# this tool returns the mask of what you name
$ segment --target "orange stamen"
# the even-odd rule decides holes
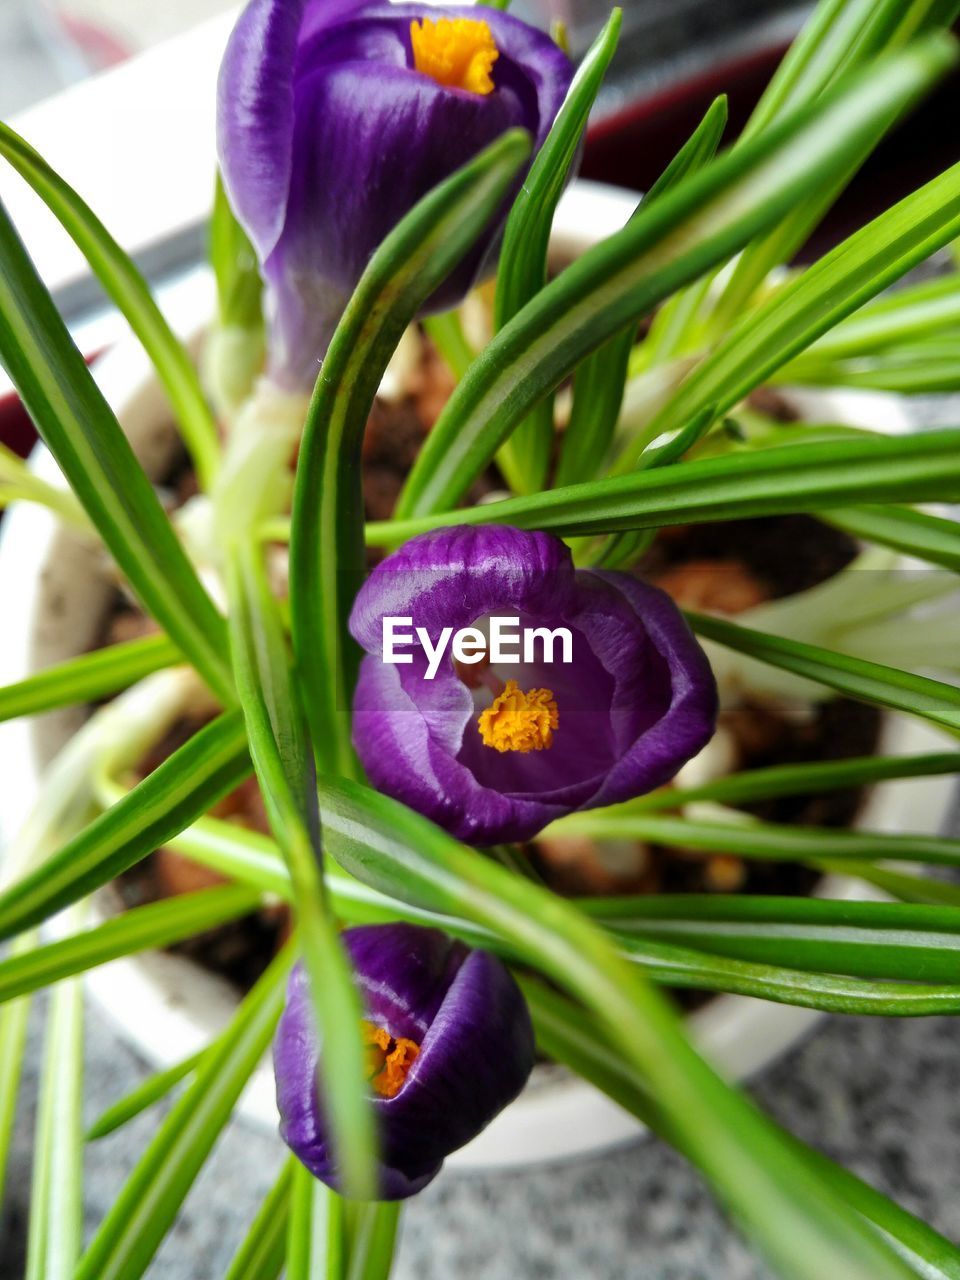
[[[559,715],[556,701],[550,689],[533,689],[526,692],[521,691],[516,681],[508,680],[505,687],[491,706],[480,715],[478,725],[483,744],[500,752],[515,751],[521,753],[549,749],[552,744],[553,733],[559,727]]]
[[[394,1098],[404,1085],[408,1071],[421,1050],[413,1040],[392,1037],[386,1029],[364,1020],[361,1024],[363,1042],[366,1047],[368,1080],[376,1093],[385,1098]]]
[[[481,20],[458,18],[453,20],[443,18],[436,20],[412,21],[410,30],[415,69],[431,78],[442,86],[460,89],[480,95],[490,94],[495,88],[491,72],[499,53],[488,24]]]

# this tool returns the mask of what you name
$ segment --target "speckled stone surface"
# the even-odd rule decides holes
[[[394,1280],[571,1280],[769,1280],[769,1272],[725,1221],[699,1177],[676,1154],[651,1139],[608,1155],[520,1172],[479,1176],[445,1174],[406,1208]],[[778,1122],[850,1167],[951,1237],[960,1239],[960,1021],[947,1019],[903,1020],[825,1018],[803,1044],[754,1083],[753,1094]],[[149,1272],[150,1280],[215,1280],[223,1275],[240,1235],[283,1159],[280,1142],[237,1122],[228,1128]],[[39,1037],[34,1029],[5,1210],[0,1225],[0,1279],[22,1276]],[[88,1149],[86,1168],[87,1227],[93,1231],[157,1122],[154,1112]],[[145,1069],[92,1009],[87,1022],[87,1120],[137,1084]]]

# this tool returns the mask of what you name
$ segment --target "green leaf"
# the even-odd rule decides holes
[[[838,323],[957,235],[960,230],[960,168],[958,164],[888,210],[774,293],[767,302],[749,312],[688,375],[677,392],[646,428],[648,439],[679,426],[711,402],[722,415],[778,369]]]
[[[292,1182],[302,1168],[291,1156],[285,1163],[278,1178],[268,1193],[250,1224],[249,1228],[226,1273],[225,1280],[277,1280],[283,1267],[286,1253],[286,1235],[290,1212]]]
[[[901,861],[948,865],[960,865],[960,839],[936,836],[852,831],[847,829],[767,823],[733,811],[724,820],[698,820],[638,812],[624,816],[611,816],[600,810],[577,812],[552,824],[547,830],[556,835],[588,835],[597,839],[636,839],[671,846],[773,861],[874,860],[895,859]]]
[[[699,635],[774,666],[808,678],[848,696],[906,712],[940,724],[956,733],[960,731],[960,689],[930,678],[831,651],[818,646],[757,631],[717,618],[688,612],[688,620]]]
[[[163,948],[256,910],[262,897],[247,887],[218,886],[131,909],[97,926],[0,961],[0,1002],[5,1002],[123,956],[150,949]]]
[[[31,470],[26,462],[5,445],[0,444],[0,510],[18,501],[34,502],[48,508],[61,522],[82,535],[89,537],[93,531],[83,509],[69,490],[43,480]]]
[[[869,304],[836,326],[811,346],[795,364],[809,361],[840,360],[875,354],[883,349],[906,342],[940,337],[943,333],[960,327],[960,276],[952,274],[896,291]],[[785,378],[794,366],[790,364],[784,372]]]
[[[726,958],[727,953],[706,954],[703,950],[610,930],[623,952],[659,983],[684,988],[730,993],[838,1014],[908,1017],[960,1013],[960,984],[952,983],[862,981],[858,978],[808,971],[819,966],[785,965],[769,962]],[[954,957],[953,978],[958,973]]]
[[[182,661],[177,649],[165,635],[156,634],[126,642],[117,643],[56,665],[13,684],[0,688],[0,721],[38,714],[55,708],[100,700],[134,684],[151,673]]]
[[[23,1066],[31,1004],[30,999],[25,997],[7,1004],[0,1009],[0,1203],[2,1203],[9,1156],[18,1109],[18,1098]],[[28,934],[16,940],[8,952],[12,956],[25,953],[36,941],[35,935]]]
[[[249,775],[250,763],[240,712],[229,712],[202,729],[112,807],[66,843],[57,853],[0,894],[0,937],[8,937],[40,921],[105,884],[177,834]]]
[[[0,206],[0,356],[39,432],[112,555],[143,604],[223,701],[231,698],[224,623],[196,575],[150,483],[64,325],[2,206]]]
[[[292,1178],[286,1244],[286,1280],[344,1280],[349,1246],[348,1204],[311,1175],[303,1165],[295,1163]]]
[[[80,983],[74,979],[58,986],[51,994],[35,1137],[25,1280],[72,1280],[82,1241],[83,1204],[82,1149],[83,1003]]]
[[[262,305],[262,282],[255,250],[233,213],[221,177],[218,172],[215,188],[213,209],[209,232],[209,257],[216,281],[220,324],[226,327],[236,327],[248,330],[259,330],[263,326]]]
[[[642,1085],[598,1027],[582,1009],[535,980],[519,978],[532,1013],[538,1042],[543,1051],[601,1089],[645,1124],[674,1143],[677,1137]],[[810,1168],[812,1174],[835,1195],[836,1202],[853,1209],[883,1233],[913,1270],[908,1273],[924,1280],[960,1280],[960,1253],[954,1245],[852,1174],[783,1131],[780,1136]]]
[[[382,1202],[357,1206],[353,1228],[347,1280],[388,1280],[391,1273],[401,1205],[397,1202]]]
[[[76,191],[63,181],[34,149],[5,124],[0,124],[0,152],[41,198],[74,241],[104,289],[142,343],[169,398],[202,486],[209,487],[219,458],[219,444],[216,426],[190,356],[171,330],[151,294],[148,285],[132,261]]]
[[[569,422],[562,437],[555,479],[557,486],[592,478],[599,472],[609,450],[622,407],[626,375],[636,336],[636,326],[631,324],[587,358],[577,369],[574,380],[574,395]],[[700,171],[715,155],[727,123],[727,98],[723,95],[714,101],[698,127],[645,197],[646,204],[670,190],[686,177]],[[647,342],[657,341],[652,333]]]
[[[87,1142],[95,1141],[114,1132],[166,1096],[183,1079],[194,1072],[207,1050],[202,1050],[168,1068],[153,1074],[117,1102],[106,1109],[89,1128],[85,1137]]]
[[[294,905],[318,1030],[325,1046],[320,1082],[345,1189],[356,1199],[373,1199],[377,1190],[375,1116],[369,1100],[365,1055],[360,1032],[363,1007],[354,983],[352,971],[327,905],[322,873],[322,856],[312,755],[290,670],[283,629],[258,550],[249,545],[239,547],[229,572],[231,639],[235,677],[247,726],[251,755],[272,830],[284,855],[293,888]]]
[[[875,886],[891,897],[907,903],[960,908],[960,887],[956,883],[905,873],[886,866],[852,860],[833,860],[826,858],[818,861],[817,865],[824,871],[855,877]]]
[[[855,536],[887,546],[922,560],[960,572],[960,525],[957,521],[931,515],[905,507],[876,505],[868,507],[838,509],[825,512],[822,517],[826,522]]]
[[[953,907],[751,895],[689,895],[643,895],[624,900],[606,899],[582,904],[592,917],[610,926],[618,934],[629,933],[642,939],[675,942],[684,947],[762,964],[785,965],[797,970],[871,978],[901,979],[914,982],[956,984],[959,971],[957,959],[960,948],[960,912]],[[900,987],[906,995],[912,988]]]
[[[321,783],[321,801],[329,850],[349,872],[383,892],[420,907],[461,916],[507,940],[523,959],[593,1011],[618,1051],[656,1097],[690,1154],[712,1181],[729,1207],[752,1231],[785,1276],[815,1280],[840,1274],[847,1280],[878,1280],[911,1274],[871,1233],[843,1214],[777,1134],[775,1129],[743,1096],[729,1089],[691,1049],[669,1007],[629,964],[618,957],[612,943],[577,910],[545,890],[457,843],[418,815],[356,783],[343,779]]]
[[[476,354],[466,337],[459,311],[449,311],[444,313],[423,318],[421,323],[425,332],[439,352],[451,372],[458,381],[463,376]]]
[[[754,294],[775,267],[790,260],[889,130],[915,101],[894,103],[888,118],[878,120],[872,137],[865,139],[860,152],[832,182],[811,184],[810,190],[778,227],[743,253],[713,306],[710,322],[711,332],[724,334],[749,305]],[[870,73],[879,80],[884,79],[890,55],[877,57],[880,53],[903,44],[906,33],[899,21],[903,11],[903,0],[860,0],[845,7],[847,17],[860,10],[860,27],[847,47],[840,41],[833,60],[822,58],[823,48],[818,49],[819,81],[828,86],[840,74],[846,74],[850,67],[869,67]],[[809,84],[803,97],[809,101],[819,90]],[[910,37],[916,33],[916,27],[910,24]],[[925,93],[928,86],[919,90],[917,99]]]
[[[676,810],[691,802],[710,801],[733,806],[752,803],[773,797],[820,794],[824,791],[860,787],[887,780],[960,773],[960,753],[945,752],[908,756],[869,756],[827,761],[773,766],[738,772],[695,787],[667,787],[608,810],[610,814],[663,809]]]
[[[960,494],[960,430],[946,430],[899,438],[884,438],[865,435],[775,447],[696,461],[569,486],[544,493],[415,519],[367,524],[367,542],[372,545],[396,546],[424,530],[445,526],[501,523],[573,536],[775,514],[809,512],[858,502],[948,500]]]
[[[226,1123],[242,1091],[270,1043],[283,1005],[285,983],[294,958],[294,947],[288,946],[273,962],[243,1002],[229,1026],[199,1067],[195,1080],[170,1110],[99,1226],[76,1271],[74,1280],[139,1280],[176,1217],[184,1199]]]
[[[896,100],[912,98],[918,87],[937,78],[955,59],[954,43],[939,39],[900,54],[881,84],[871,76],[807,109],[718,160],[639,212],[626,228],[591,250],[547,286],[501,331],[458,385],[413,468],[396,513],[402,519],[455,505],[519,420],[578,366],[583,358],[678,289],[721,263],[781,219],[809,184],[809,173],[815,165],[819,182],[841,171]],[[951,198],[938,190],[930,199],[944,223],[943,242],[950,238],[950,220],[942,211]],[[960,228],[960,197],[952,214]],[[684,422],[695,416],[702,403],[681,417]]]
[[[622,10],[614,8],[580,65],[548,135],[533,162],[507,219],[497,272],[493,328],[499,332],[546,284],[549,239],[556,209],[577,158],[592,108],[618,43],[622,20]],[[498,465],[515,493],[537,492],[545,483],[554,441],[554,414],[552,397],[547,397],[519,424],[498,450]]]
[[[521,131],[510,131],[421,200],[387,237],[372,258],[334,334],[315,389],[298,458],[290,542],[290,585],[292,628],[299,678],[321,770],[350,773],[356,772],[346,715],[359,658],[345,623],[364,569],[360,451],[364,427],[381,377],[401,335],[425,301],[462,258],[499,207],[518,170],[529,154],[529,137]]]

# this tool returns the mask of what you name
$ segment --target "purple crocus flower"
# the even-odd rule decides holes
[[[439,9],[423,4],[364,3],[360,0],[250,0],[231,36],[221,71],[218,94],[219,159],[232,205],[256,248],[266,280],[273,378],[292,386],[311,386],[337,320],[376,246],[422,196],[511,127],[525,127],[540,147],[572,80],[572,66],[563,52],[543,33],[502,12],[477,6]],[[431,310],[454,306],[491,262],[497,228],[492,228],[430,302]]]
[[[379,1124],[380,1154],[380,1198],[395,1201],[417,1193],[436,1176],[446,1156],[478,1134],[521,1090],[534,1064],[534,1038],[528,1010],[517,985],[500,961],[481,951],[473,951],[436,930],[402,924],[350,928],[342,934],[368,1014],[363,1031],[370,1050],[370,1080]],[[299,965],[290,977],[287,1002],[275,1036],[274,1055],[281,1137],[314,1177],[339,1190],[316,1080],[321,1056],[306,973]]]
[[[501,526],[452,527],[418,536],[378,565],[360,590],[350,620],[351,633],[366,652],[354,701],[353,733],[356,749],[372,783],[472,845],[529,840],[551,821],[571,812],[628,800],[667,782],[712,736],[716,713],[716,687],[707,659],[668,595],[626,574],[574,569],[567,546],[553,536]],[[555,643],[552,663],[544,641],[534,644],[528,660],[489,663],[491,652],[457,663],[450,648],[434,660],[446,629],[476,628],[489,634],[493,618],[517,618],[519,631],[567,629],[571,661]]]

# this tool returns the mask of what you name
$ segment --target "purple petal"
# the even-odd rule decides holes
[[[468,7],[440,9],[420,4],[383,5],[314,0],[250,0],[229,41],[218,88],[218,131],[221,165],[232,204],[257,249],[266,279],[272,372],[281,383],[311,385],[333,329],[373,251],[416,201],[511,126],[526,127],[539,147],[546,136],[573,77],[570,61],[545,34],[499,11]],[[500,51],[491,95],[479,95],[441,86],[414,69],[410,37],[411,21],[444,17],[482,18],[489,24]],[[494,224],[427,305],[430,310],[453,306],[493,260],[499,227]]]
[[[446,1155],[476,1135],[522,1088],[534,1063],[534,1041],[528,1011],[517,986],[500,961],[482,952],[473,952],[436,931],[400,924],[350,929],[343,935],[370,1018],[395,1037],[406,1036],[421,1046],[402,1088],[393,1098],[374,1097],[381,1145],[380,1196],[393,1200],[413,1194],[435,1177]],[[307,977],[299,965],[290,978],[287,1003],[276,1034],[274,1056],[282,1138],[311,1172],[335,1188],[338,1182],[316,1084],[322,1050],[315,1031]]]

